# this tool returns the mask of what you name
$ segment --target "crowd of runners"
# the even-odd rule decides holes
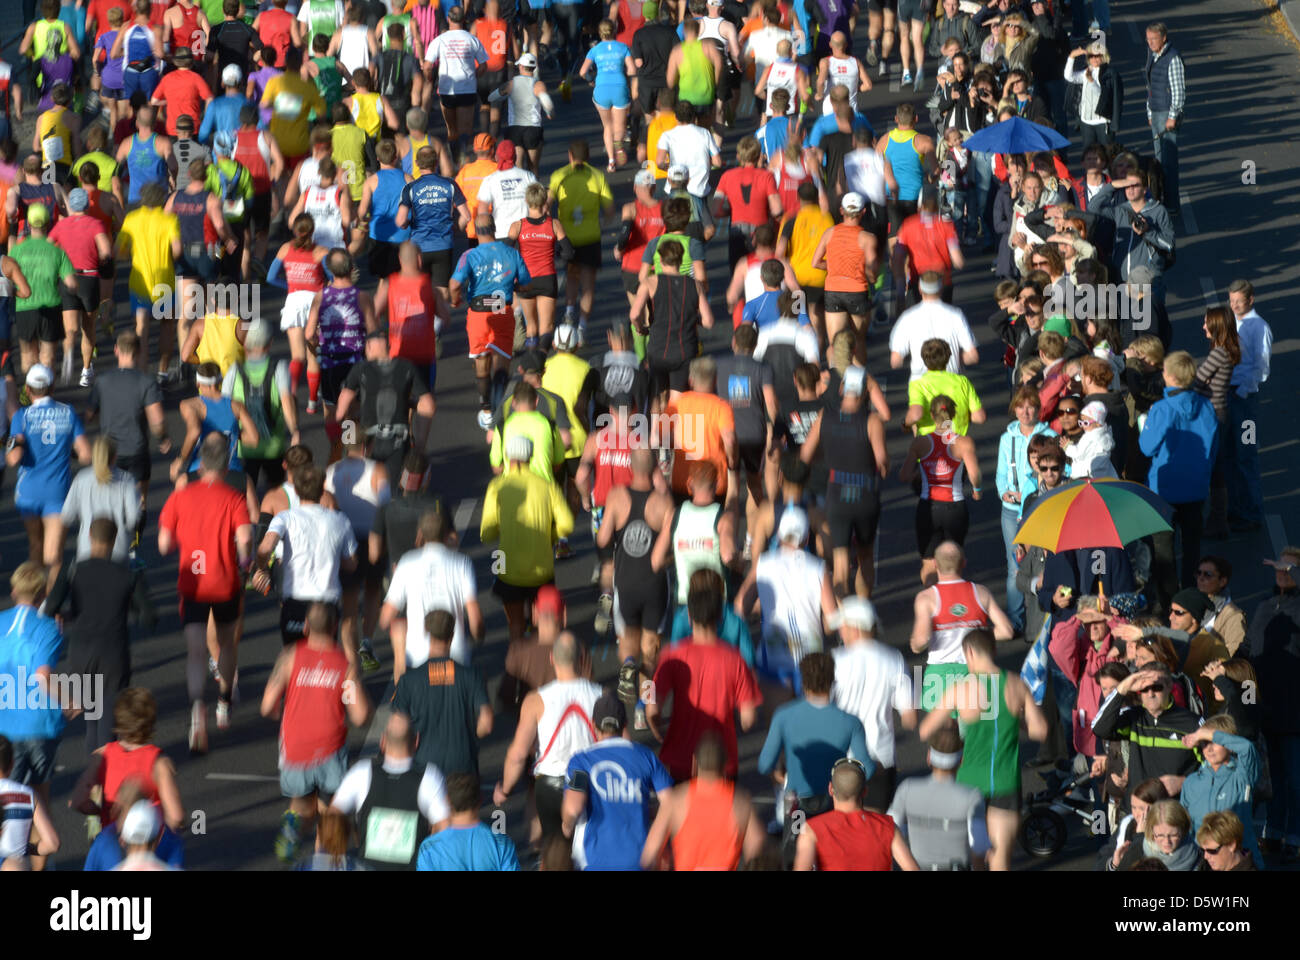
[[[1184,65],[1163,24],[1145,30],[1146,133],[1118,145],[1122,95],[1106,3],[787,0],[378,2],[40,0],[11,65],[0,62],[1,333],[7,458],[30,555],[9,568],[13,607],[0,615],[0,678],[24,692],[0,701],[0,857],[6,869],[34,869],[78,846],[54,830],[51,802],[85,813],[92,841],[84,869],[181,868],[188,820],[177,768],[154,739],[160,696],[132,683],[131,638],[178,603],[191,754],[220,750],[231,724],[246,609],[278,602],[282,649],[261,695],[260,713],[279,720],[279,859],[302,869],[585,869],[1007,870],[1022,842],[1022,768],[1034,763],[1055,792],[1096,809],[1099,870],[1254,870],[1300,857],[1299,549],[1271,558],[1278,590],[1248,616],[1230,600],[1231,565],[1210,546],[1261,527],[1259,448],[1242,435],[1268,379],[1272,334],[1244,277],[1204,317],[1204,349],[1172,352],[1164,274],[1174,269]],[[478,535],[492,551],[490,599],[439,494],[435,389],[444,338],[465,332],[485,488]],[[1131,480],[1169,517],[1174,531],[1057,553],[1015,540],[1035,503],[1084,478]],[[925,656],[923,674],[883,637],[872,600],[883,488],[914,489],[917,574],[910,653]],[[49,796],[60,741],[83,730],[68,677],[103,677],[108,707],[83,725],[89,761],[70,796]],[[985,586],[963,574],[973,501],[998,499],[1007,576]],[[977,294],[1005,350],[994,396],[980,397],[967,373],[982,360],[965,313],[951,304],[958,281]],[[970,137],[1015,117],[1056,129],[1068,147],[1006,154],[965,146]],[[591,627],[571,621],[554,573],[560,562],[588,564],[599,595]],[[889,366],[909,383],[902,411],[865,367],[869,337],[887,331]],[[738,729],[767,731],[756,765],[772,794],[739,788]],[[555,120],[590,91],[601,138],[571,140]],[[348,734],[380,709],[379,756],[350,759]],[[906,99],[878,132],[866,113],[898,70]],[[527,848],[487,811],[526,793]],[[925,742],[929,774],[899,778],[898,738]],[[618,675],[596,684],[588,639],[618,645]],[[480,767],[479,741],[513,728],[502,770]],[[484,642],[508,644],[503,677],[486,677],[474,661]],[[156,518],[143,509],[152,477],[164,469],[171,489]],[[995,450],[966,434],[991,415],[1008,421]],[[628,307],[598,332],[594,305],[614,302],[620,271]],[[148,588],[146,567],[176,562],[176,591]],[[372,703],[365,676],[391,670],[391,700]],[[705,356],[702,330],[731,328],[729,349]],[[889,425],[912,439],[900,464],[885,449]],[[544,142],[564,142],[568,163],[542,168]],[[992,252],[993,280],[966,264]]]

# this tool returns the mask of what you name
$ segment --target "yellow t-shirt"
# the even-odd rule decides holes
[[[42,149],[42,160],[44,165],[48,166],[55,163],[70,164],[72,160],[71,137],[70,132],[65,122],[66,108],[57,105],[39,115],[37,127],[38,136]]]
[[[834,219],[815,204],[803,207],[789,223],[788,246],[788,257],[791,267],[800,286],[817,288],[825,286],[827,271],[812,268],[812,258],[823,235],[834,226]]]
[[[657,156],[659,138],[663,133],[676,127],[678,123],[675,114],[669,113],[657,113],[652,119],[648,127],[647,136],[647,155],[649,167],[654,173],[657,179],[666,179],[667,171],[658,167],[655,161]]]
[[[352,113],[355,124],[369,137],[378,139],[382,126],[379,104],[380,94],[371,92],[367,93],[357,92],[352,95]]]
[[[590,364],[570,352],[556,352],[546,363],[542,379],[542,386],[558,395],[566,406],[570,427],[571,443],[566,454],[566,459],[581,457],[588,436],[576,413],[575,405],[591,370]]]
[[[285,72],[271,79],[264,90],[260,105],[272,107],[270,130],[287,159],[305,156],[310,150],[310,116],[314,112],[317,117],[325,117],[326,105],[314,83],[303,79],[295,72]]]
[[[569,164],[553,173],[548,188],[558,201],[558,218],[575,248],[599,243],[601,239],[600,213],[603,207],[612,205],[613,196],[603,174],[588,163],[579,167]]]
[[[480,535],[482,542],[490,543],[499,539],[500,567],[496,567],[497,576],[505,583],[516,586],[531,587],[550,582],[554,575],[553,545],[556,539],[569,536],[573,530],[573,516],[560,487],[529,469],[509,472],[490,481],[484,499]]]
[[[172,243],[180,239],[179,218],[161,208],[140,207],[127,214],[118,234],[129,243],[132,265],[129,281],[130,292],[143,300],[153,301],[155,288],[159,286],[174,287],[175,279]]]
[[[364,147],[367,134],[356,124],[341,123],[334,126],[331,133],[332,141],[332,156],[340,175],[347,184],[352,201],[357,205],[363,196],[366,174]]]
[[[111,191],[113,174],[117,166],[116,159],[102,152],[95,151],[83,155],[73,164],[72,169],[73,174],[78,176],[82,167],[89,162],[93,162],[97,167],[99,178],[96,187],[102,191]]]

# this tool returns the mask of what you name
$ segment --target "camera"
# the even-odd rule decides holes
[[[1133,225],[1141,232],[1147,232],[1152,226],[1150,219],[1141,214],[1135,214],[1132,219]]]

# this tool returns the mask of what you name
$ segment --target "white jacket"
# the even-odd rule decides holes
[[[1071,461],[1070,479],[1078,479],[1087,477],[1098,478],[1117,478],[1118,476],[1110,457],[1114,447],[1113,436],[1109,425],[1103,425],[1098,429],[1084,432],[1079,441],[1065,447],[1065,454]]]

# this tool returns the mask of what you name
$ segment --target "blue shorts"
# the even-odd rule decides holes
[[[138,90],[145,93],[146,97],[151,97],[159,81],[158,71],[154,68],[139,72],[128,69],[123,69],[123,85],[122,89],[123,99],[129,100],[133,93]]]
[[[136,310],[144,310],[152,317],[153,306],[153,302],[140,297],[131,291],[129,298],[130,302],[130,309],[133,316]]]
[[[626,86],[602,88],[598,86],[593,89],[593,100],[597,107],[608,109],[627,109],[630,105],[630,96]]]
[[[25,470],[21,470],[14,491],[14,504],[22,517],[46,517],[62,514],[64,501],[66,500],[67,488],[60,490],[54,489],[40,476],[33,477],[30,472],[35,467],[30,467]]]
[[[19,740],[13,741],[13,766],[9,778],[28,786],[37,786],[49,782],[54,771],[56,752],[61,739],[56,737],[52,739],[39,739]]]
[[[320,795],[331,795],[336,792],[348,768],[348,757],[346,745],[335,754],[314,766],[302,767],[281,766],[280,775],[280,783],[283,796],[290,798],[306,797],[317,791]]]

